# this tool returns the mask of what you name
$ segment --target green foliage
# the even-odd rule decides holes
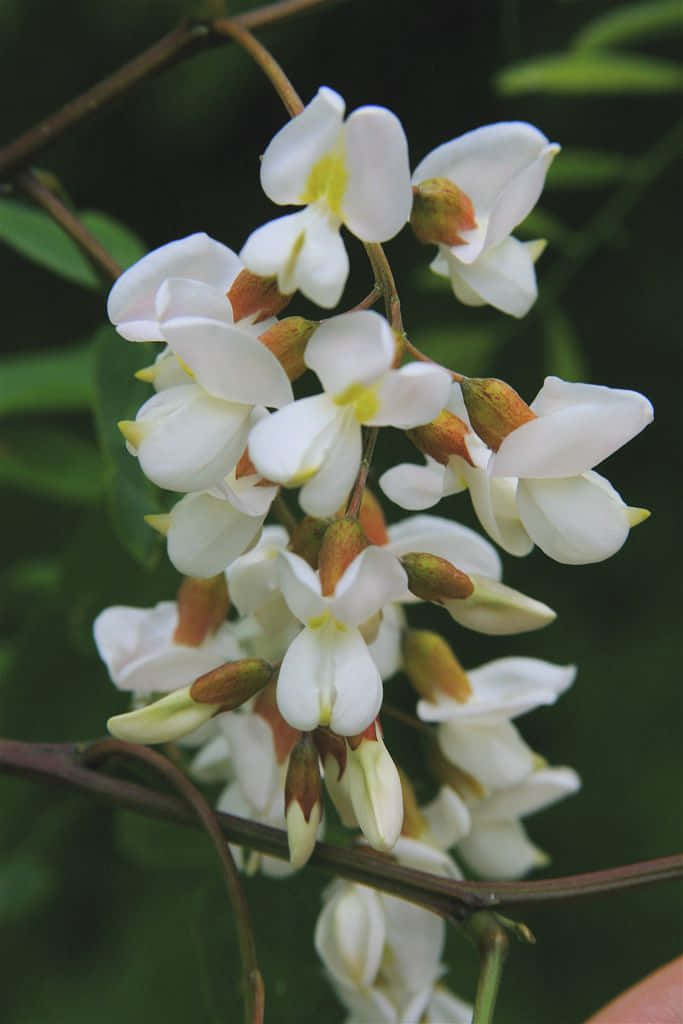
[[[479,327],[471,327],[450,329],[444,325],[417,330],[411,339],[418,348],[436,362],[466,375],[477,376],[484,375],[489,369],[496,354],[505,343],[508,333],[508,327],[500,321]]]
[[[30,854],[16,856],[0,862],[0,926],[14,926],[28,916],[40,911],[54,893],[57,885],[57,874],[49,859]]]
[[[504,69],[494,77],[494,86],[504,96],[515,96],[535,92],[558,95],[581,96],[636,94],[658,94],[677,91],[683,87],[683,70],[675,63],[659,58],[636,55],[624,55],[589,50],[553,54],[521,62]]]
[[[94,384],[96,425],[106,469],[106,486],[109,509],[117,536],[128,552],[142,565],[150,569],[158,563],[161,552],[161,539],[144,521],[143,515],[160,512],[158,491],[142,473],[136,461],[128,452],[116,424],[123,419],[133,419],[139,407],[149,396],[148,387],[134,379],[134,373],[152,361],[154,357],[149,345],[124,343],[110,326],[102,326],[94,336]]]
[[[578,189],[610,186],[618,183],[627,178],[632,168],[632,162],[626,155],[598,150],[565,148],[551,164],[546,183],[546,189]]]
[[[576,49],[589,49],[641,42],[676,32],[683,32],[683,6],[679,0],[646,0],[646,2],[619,7],[589,22],[574,38],[573,45]]]
[[[65,501],[90,503],[99,500],[103,490],[102,462],[96,446],[70,431],[52,426],[13,423],[4,425],[0,430],[0,484],[14,486],[35,494]]]
[[[0,415],[34,412],[69,412],[88,408],[92,402],[93,392],[92,381],[91,348],[89,343],[55,351],[43,350],[38,354],[8,356],[0,362]]]
[[[557,216],[537,207],[533,210],[517,228],[515,233],[521,237],[528,240],[541,238],[546,240],[552,245],[561,250],[569,248],[576,236],[575,232],[564,224]]]
[[[90,289],[102,289],[103,282],[79,247],[52,219],[46,212],[10,198],[1,198],[0,203],[0,239],[34,263],[74,283]],[[102,243],[118,263],[125,268],[145,254],[146,248],[137,235],[104,213],[90,211],[82,214],[81,218],[84,224]]]
[[[584,381],[589,379],[590,375],[580,340],[571,321],[562,310],[556,308],[547,312],[543,317],[544,339],[544,358],[546,372],[570,381]]]

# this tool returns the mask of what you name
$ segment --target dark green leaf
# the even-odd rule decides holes
[[[678,0],[647,0],[647,2],[619,7],[589,22],[578,34],[573,41],[573,46],[578,49],[606,47],[627,43],[639,43],[661,36],[683,31],[683,4]]]
[[[42,351],[38,354],[12,356],[4,359],[0,365],[0,415],[34,412],[72,411],[90,407],[92,400],[92,385],[91,348],[89,344],[57,351]]]
[[[134,263],[147,253],[147,248],[144,242],[130,229],[107,214],[100,211],[85,211],[80,214],[81,221],[95,236],[121,267],[125,269]]]
[[[544,315],[544,346],[545,368],[547,373],[556,375],[567,381],[585,381],[590,377],[581,343],[573,325],[565,313],[559,309],[555,309]]]
[[[656,94],[680,90],[683,85],[683,69],[675,63],[650,57],[587,51],[551,55],[522,62],[504,69],[495,76],[494,83],[497,91],[504,95],[517,95],[534,92],[562,95],[584,96],[641,93]]]
[[[198,871],[212,870],[217,859],[210,838],[201,830],[192,829],[156,820],[123,810],[117,810],[115,820],[115,832],[118,849],[128,860],[142,867],[151,867],[155,869],[166,869],[189,868]]]
[[[94,374],[95,416],[101,448],[105,461],[108,502],[115,530],[122,544],[137,561],[147,567],[154,567],[161,555],[161,538],[143,521],[146,514],[160,512],[158,491],[144,476],[135,458],[128,453],[116,423],[123,419],[134,419],[138,409],[150,395],[148,386],[134,379],[134,373],[154,360],[153,345],[125,343],[110,326],[103,326],[94,338]]]
[[[624,180],[629,174],[632,164],[631,160],[625,155],[597,150],[563,149],[551,165],[545,187],[552,189],[598,187],[612,185]]]
[[[6,424],[0,430],[0,484],[17,487],[33,493],[61,500],[90,503],[99,500],[103,490],[102,462],[96,447],[75,434],[54,426]]]
[[[490,369],[493,358],[504,344],[507,336],[507,327],[501,322],[495,326],[449,330],[442,326],[424,329],[410,338],[418,348],[436,362],[469,376],[483,375]]]
[[[56,873],[48,861],[30,853],[23,856],[17,856],[0,863],[0,926],[14,925],[33,912],[38,911],[55,892],[57,880]]]

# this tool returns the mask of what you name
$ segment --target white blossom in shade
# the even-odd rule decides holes
[[[455,296],[468,305],[490,304],[502,311],[518,317],[524,316],[537,297],[534,262],[542,250],[543,242],[522,243],[510,236],[515,227],[531,212],[541,194],[548,168],[560,148],[531,125],[519,122],[505,122],[481,127],[439,146],[424,158],[415,170],[412,179],[414,186],[431,179],[445,178],[463,191],[472,203],[475,227],[461,231],[461,244],[439,246],[439,254],[431,269],[450,277]]]
[[[540,768],[517,784],[497,791],[479,802],[470,805],[471,829],[468,835],[459,842],[457,850],[470,868],[482,877],[493,879],[510,879],[522,876],[532,869],[548,863],[548,856],[530,841],[520,819],[578,791],[581,782],[576,772],[568,767]]]
[[[472,1024],[473,1016],[473,1006],[457,996],[444,986],[438,985],[432,994],[425,1011],[421,1024]]]
[[[369,547],[354,559],[338,582],[332,596],[322,596],[319,577],[302,558],[288,552],[281,552],[279,566],[281,590],[289,609],[305,626],[289,647],[280,668],[277,689],[277,700],[281,715],[296,729],[310,731],[319,725],[328,725],[336,734],[349,736],[361,733],[376,717],[382,701],[382,680],[358,627],[404,592],[406,576],[397,559],[379,547]]]
[[[356,747],[347,742],[347,780],[348,794],[355,817],[366,839],[373,847],[382,851],[392,850],[401,832],[404,815],[401,781],[396,767],[384,743],[379,725],[375,723],[367,732]]]
[[[199,676],[228,661],[237,660],[244,656],[231,624],[224,623],[198,647],[175,643],[173,638],[178,622],[177,602],[166,601],[149,609],[120,606],[109,607],[98,615],[94,623],[94,637],[98,652],[108,669],[111,679],[118,688],[142,695],[149,695],[168,692],[187,686]]]
[[[246,550],[256,537],[277,493],[277,486],[264,486],[261,476],[253,474],[236,478],[234,469],[221,483],[208,491],[188,494],[171,509],[167,534],[168,556],[180,573],[196,577],[210,577],[221,572]]]
[[[230,307],[225,295],[243,267],[239,257],[230,249],[203,233],[197,233],[169,243],[149,253],[124,272],[117,280],[110,292],[107,304],[107,312],[118,333],[129,341],[165,341],[159,322],[157,299],[159,290],[167,279],[182,279],[201,283],[210,288]]]
[[[132,453],[137,455],[144,473],[159,486],[177,491],[203,491],[215,486],[231,471],[244,449],[250,428],[253,424],[252,411],[255,406],[280,407],[293,399],[291,385],[280,363],[252,332],[233,324],[230,304],[207,284],[181,279],[167,279],[158,289],[156,301],[160,329],[169,347],[187,373],[188,383],[160,390],[140,408],[134,422],[128,421],[120,425]]]
[[[405,616],[399,604],[389,604],[382,611],[382,619],[375,640],[367,646],[383,680],[389,680],[401,667],[402,657],[401,647],[402,643],[402,634],[405,627]]]
[[[342,224],[364,242],[384,242],[397,234],[409,218],[412,202],[407,144],[400,121],[387,109],[371,105],[359,108],[344,121],[345,102],[336,92],[323,86],[306,108],[275,135],[261,158],[261,185],[270,199],[279,205],[305,205],[306,209],[270,222],[250,234],[240,256],[250,271],[263,276],[277,276],[279,290],[286,295],[298,289],[322,307],[331,308],[339,302],[348,274],[349,260],[338,230]]]
[[[448,400],[451,388],[450,375],[440,368],[416,362],[397,370],[391,369],[395,356],[394,336],[386,320],[373,311],[357,311],[331,318],[318,328],[306,347],[305,362],[318,376],[325,390],[323,394],[297,401],[254,426],[249,437],[249,452],[255,467],[265,478],[289,486],[303,485],[299,498],[301,507],[312,516],[332,515],[347,497],[359,469],[361,458],[361,426],[393,426],[406,429],[426,423],[436,416]]]

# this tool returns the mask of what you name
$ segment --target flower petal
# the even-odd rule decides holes
[[[578,791],[581,785],[580,777],[573,768],[562,766],[542,769],[534,772],[517,785],[493,794],[475,808],[476,822],[518,818],[530,815]]]
[[[453,719],[439,726],[438,735],[439,747],[448,760],[473,776],[489,790],[512,786],[526,777],[533,771],[535,755],[530,747],[525,743],[516,727],[509,721],[481,722],[468,721],[462,724]]]
[[[585,564],[605,560],[622,547],[630,530],[628,510],[620,496],[607,480],[593,471],[565,479],[521,480],[518,490],[517,502],[524,525],[535,543],[550,557],[564,564]]]
[[[292,278],[296,286],[307,298],[324,308],[331,308],[337,305],[341,297],[349,272],[349,258],[336,220],[314,205],[302,212],[304,231],[300,249],[293,256],[291,267]],[[283,277],[283,283],[280,290],[286,293],[292,290],[287,278]]]
[[[301,113],[290,120],[273,138],[266,149],[261,161],[260,172],[261,184],[266,194],[272,201],[281,205],[297,205],[301,203],[311,171],[317,162],[337,145],[341,132],[345,106],[342,97],[330,88],[322,87]]]
[[[400,464],[384,472],[379,480],[379,486],[386,496],[397,505],[408,510],[420,510],[432,507],[444,496],[444,468],[432,459],[428,464],[422,466],[409,463]]]
[[[371,724],[379,712],[382,703],[383,691],[381,678],[365,642],[357,629],[350,628],[341,632],[334,625],[334,647],[333,651],[335,696],[329,723],[330,728],[339,735],[346,736],[359,734]]]
[[[283,597],[293,614],[304,623],[321,615],[328,607],[321,595],[321,587],[319,577],[304,559],[288,551],[281,551],[278,558],[278,578]]]
[[[522,524],[515,499],[517,484],[516,478],[505,478],[493,477],[484,469],[469,466],[463,459],[452,457],[449,463],[454,463],[466,480],[475,512],[481,524],[489,535],[508,553],[518,556],[523,556],[529,553],[533,547],[533,542]]]
[[[238,712],[229,712],[218,719],[222,733],[227,739],[231,755],[233,772],[242,792],[250,803],[252,813],[265,814],[269,808],[280,786],[280,776],[275,754],[272,729],[264,718],[257,714]]]
[[[407,575],[397,558],[386,549],[375,546],[370,546],[354,559],[348,567],[337,584],[330,608],[335,618],[351,626],[360,626],[384,606],[404,595],[407,585]]]
[[[108,316],[122,336],[133,341],[164,340],[158,326],[155,304],[157,291],[167,278],[182,277],[202,282],[225,294],[234,280],[243,268],[240,259],[233,251],[203,233],[197,233],[163,246],[149,253],[122,274],[111,289],[107,304]]]
[[[490,635],[512,635],[537,629],[550,624],[556,617],[556,613],[545,604],[529,597],[520,592],[497,581],[471,574],[469,575],[475,587],[474,593],[468,598],[443,602],[453,620],[467,628]]]
[[[403,429],[409,429],[427,423],[436,418],[448,401],[451,389],[451,377],[445,370],[422,363],[414,362],[400,369],[386,373],[379,384],[378,393],[379,408],[376,415],[362,421],[369,425],[380,426],[390,425]]]
[[[470,831],[471,823],[470,814],[466,804],[453,788],[447,786],[442,786],[437,795],[430,803],[420,808],[421,812],[427,823],[429,831],[429,837],[439,849],[446,850],[460,841]]]
[[[457,298],[469,305],[478,305],[486,303],[503,312],[518,318],[525,316],[537,298],[537,288],[531,242],[523,242],[511,237],[506,237],[494,247],[485,249],[476,260],[468,264],[463,263],[454,258],[450,260],[451,281]],[[468,301],[473,295],[477,298],[477,302]]]
[[[314,937],[315,948],[332,977],[338,982],[356,987],[371,985],[379,969],[384,949],[386,932],[384,914],[379,894],[364,886],[346,884],[336,888],[332,898],[327,900],[317,921]]]
[[[555,377],[548,377],[531,407],[538,416],[511,432],[503,441],[498,451],[492,458],[489,469],[493,475],[544,478],[575,476],[594,467],[635,436],[651,422],[653,415],[652,404],[639,392],[563,381]]]
[[[492,879],[514,879],[524,875],[534,868],[541,867],[548,863],[548,858],[537,846],[530,841],[523,826],[517,821],[488,821],[476,827],[458,846],[458,852],[472,869],[483,878]]]
[[[389,987],[414,993],[430,987],[441,972],[441,957],[445,942],[446,925],[443,918],[401,899],[382,893],[381,899],[384,910],[388,947],[391,955],[386,957],[382,973]]]
[[[417,515],[405,519],[398,523],[390,525],[388,529],[389,539],[386,548],[398,557],[411,552],[426,552],[445,559],[464,572],[487,576],[493,579],[500,579],[502,575],[502,564],[498,554],[492,545],[472,529],[453,521],[441,517],[429,515]]]
[[[373,311],[363,310],[336,316],[322,323],[306,346],[304,360],[319,378],[326,392],[332,395],[341,394],[355,384],[368,384],[390,369],[395,355],[395,346],[392,331],[385,318]]]
[[[209,577],[221,572],[248,547],[261,527],[265,515],[253,517],[245,515],[233,507],[229,501],[214,497],[209,492],[187,494],[171,511],[171,524],[167,535],[168,557],[179,572],[196,577]]]
[[[402,657],[401,642],[405,619],[399,605],[395,604],[389,604],[383,608],[382,618],[376,638],[368,647],[371,655],[383,680],[391,678],[401,667]]]
[[[409,219],[412,205],[412,196],[407,142],[400,120],[387,109],[375,106],[365,106],[354,111],[345,123],[346,159],[348,184],[342,203],[343,219],[350,231],[365,242],[383,242],[397,234]]]
[[[299,502],[302,508],[307,514],[320,517],[332,515],[345,502],[352,487],[361,462],[362,448],[362,439],[360,426],[354,417],[346,416],[340,420],[340,427],[318,471],[302,488],[299,495]]]
[[[249,454],[256,468],[265,479],[294,486],[303,482],[319,470],[327,454],[339,435],[343,410],[332,402],[327,395],[323,394],[294,401],[266,419],[262,420],[253,427],[249,436]]]
[[[266,526],[263,530],[258,544],[250,551],[241,556],[230,565],[226,572],[231,600],[243,616],[251,615],[262,605],[279,593],[278,554],[288,544],[288,534],[284,528],[276,526]]]

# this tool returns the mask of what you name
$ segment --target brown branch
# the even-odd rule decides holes
[[[476,910],[514,904],[573,898],[683,877],[683,854],[676,855],[605,870],[553,879],[516,882],[460,882],[403,867],[387,856],[359,848],[345,849],[318,842],[309,863],[329,873],[370,886],[415,903],[446,917],[462,921]],[[0,771],[49,782],[68,785],[90,793],[110,803],[159,818],[183,824],[196,825],[194,815],[182,800],[150,788],[89,769],[82,763],[81,754],[88,744],[42,744],[0,739]],[[286,832],[224,813],[215,813],[221,829],[228,840],[284,860],[289,856]]]
[[[235,916],[242,967],[242,979],[245,1014],[245,1024],[263,1024],[264,1010],[264,985],[257,961],[253,930],[247,900],[237,867],[214,811],[202,794],[183,772],[170,760],[154,749],[113,739],[102,739],[86,747],[81,756],[82,761],[86,766],[95,767],[112,757],[132,758],[147,764],[163,775],[180,794],[194,812],[199,822],[212,841],[220,861],[224,878]]]

